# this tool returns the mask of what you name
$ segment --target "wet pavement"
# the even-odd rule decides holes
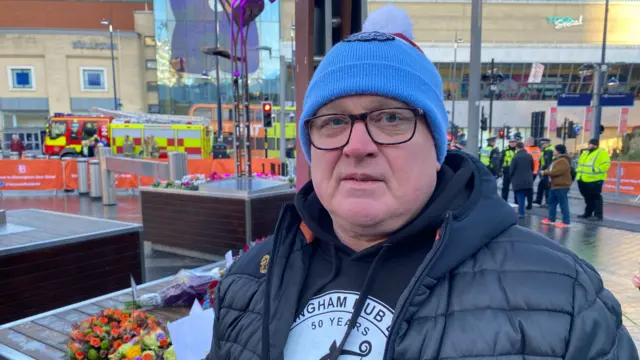
[[[640,292],[631,284],[631,278],[640,268],[640,208],[615,204],[605,204],[605,221],[598,223],[572,218],[573,223],[571,228],[561,229],[540,224],[540,220],[546,216],[546,209],[535,207],[520,224],[543,234],[567,247],[584,259],[592,263],[600,272],[606,285],[621,303],[624,314],[624,322],[640,348]],[[56,196],[5,196],[1,206],[8,210],[35,208],[131,222],[141,223],[139,197],[134,194],[119,194],[117,206],[104,207],[100,202],[76,195],[63,193]],[[146,264],[147,280],[152,280],[172,275],[182,268],[193,268],[204,265],[207,261],[184,256],[155,251],[146,251]],[[577,199],[571,199],[570,204],[573,214],[582,212],[583,202]]]

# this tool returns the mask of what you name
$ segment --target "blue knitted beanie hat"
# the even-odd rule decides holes
[[[387,5],[370,14],[363,27],[363,32],[352,35],[333,47],[326,55],[317,68],[309,85],[304,100],[302,114],[298,125],[300,141],[306,159],[310,163],[310,137],[304,126],[304,120],[313,117],[321,107],[338,98],[356,95],[376,95],[396,99],[423,110],[434,141],[438,162],[442,163],[446,155],[447,143],[448,116],[443,100],[442,81],[438,71],[433,64],[411,40],[412,36],[410,19],[404,11],[392,5]],[[395,31],[399,26],[409,27],[403,31]]]

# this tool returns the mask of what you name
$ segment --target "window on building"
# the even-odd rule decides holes
[[[147,91],[150,92],[157,92],[158,90],[158,83],[155,81],[148,81],[147,84]]]
[[[148,112],[151,113],[158,113],[160,112],[160,108],[159,104],[149,104],[148,107]]]
[[[81,91],[107,91],[106,74],[106,69],[104,68],[82,67],[80,71],[81,71]]]
[[[147,47],[155,47],[156,45],[156,41],[154,36],[145,36],[144,39],[144,45]]]
[[[8,68],[9,82],[9,86],[10,90],[30,90],[32,91],[36,89],[35,84],[34,71],[34,67],[30,66],[12,66]]]
[[[155,60],[146,60],[146,65],[145,63],[146,69],[157,69],[157,61]]]

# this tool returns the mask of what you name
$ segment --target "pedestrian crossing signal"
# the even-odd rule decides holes
[[[262,102],[262,117],[263,127],[266,128],[272,128],[273,126],[272,106],[272,102]]]

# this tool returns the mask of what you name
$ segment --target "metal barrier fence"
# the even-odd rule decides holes
[[[93,166],[93,161],[99,161],[99,172],[100,176],[102,204],[108,206],[116,204],[115,176],[115,172],[173,180],[181,180],[184,176],[188,175],[187,164],[188,158],[187,153],[181,152],[172,152],[168,154],[168,163],[147,160],[113,156],[111,148],[100,148],[98,154],[99,160],[94,160],[90,161],[90,166]],[[90,176],[92,185],[94,182],[94,171],[91,167]]]

